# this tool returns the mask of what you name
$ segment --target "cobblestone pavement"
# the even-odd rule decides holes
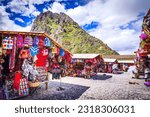
[[[144,84],[144,79],[134,79],[130,78],[132,77],[130,73],[125,73],[123,74],[115,74],[117,75],[111,74],[98,74],[97,78],[93,79],[88,79],[73,77],[75,78],[70,77],[66,77],[61,79],[61,86],[59,80],[54,80],[49,83],[49,89],[46,91],[43,86],[42,88],[37,90],[33,95],[23,98],[21,99],[44,99],[49,100],[47,99],[59,100],[64,99],[69,100],[73,99],[86,100],[142,100],[140,99],[149,100],[150,98],[150,87],[146,87]],[[137,83],[139,84],[129,84],[129,81],[132,81]],[[63,90],[58,90],[60,86],[61,88],[62,86]]]

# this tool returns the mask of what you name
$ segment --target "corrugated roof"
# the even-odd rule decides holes
[[[112,63],[116,61],[118,59],[110,59],[104,58],[104,62],[108,62]]]
[[[118,63],[134,63],[134,60],[118,60]]]
[[[103,55],[102,57],[106,59],[111,59],[124,60],[133,60],[135,56],[136,55]]]
[[[74,58],[79,59],[92,59],[100,55],[98,54],[73,54],[72,58],[76,59]]]

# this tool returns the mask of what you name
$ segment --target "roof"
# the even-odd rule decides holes
[[[70,53],[72,55],[70,51],[69,51],[65,48],[63,47],[58,43],[51,37],[46,33],[44,32],[30,32],[16,31],[4,31],[0,30],[0,32],[2,35],[5,34],[10,34],[14,35],[12,34],[16,35],[15,34],[27,35],[31,35],[35,36],[33,35],[37,36],[41,36],[48,37],[57,47],[61,48],[66,51]]]
[[[134,60],[118,60],[118,63],[134,63]]]
[[[133,60],[135,55],[103,55],[102,57],[105,59],[111,59],[124,60]]]
[[[92,59],[100,55],[98,54],[73,54],[72,58],[76,59],[74,58],[79,59]]]
[[[108,62],[112,63],[116,61],[118,59],[110,59],[104,58],[104,62]]]

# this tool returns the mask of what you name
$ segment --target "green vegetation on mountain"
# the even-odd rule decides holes
[[[63,13],[57,14],[59,13],[53,13],[50,11],[48,11],[44,13],[39,14],[35,20],[31,29],[31,31],[45,32],[47,33],[52,37],[59,43],[73,53],[97,53],[105,55],[114,55],[119,54],[115,51],[114,51],[101,41],[101,40],[90,35],[80,27],[77,23],[73,21],[70,17]]]

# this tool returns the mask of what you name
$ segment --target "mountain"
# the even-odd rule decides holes
[[[92,36],[85,31],[72,19],[67,15],[63,13],[57,14],[59,13],[53,13],[50,11],[49,11],[39,14],[33,23],[31,30],[31,31],[44,32],[48,33],[48,34],[64,47],[73,53],[99,53],[105,55],[114,55],[119,54],[115,51],[114,51],[109,47],[105,44],[99,39]]]

